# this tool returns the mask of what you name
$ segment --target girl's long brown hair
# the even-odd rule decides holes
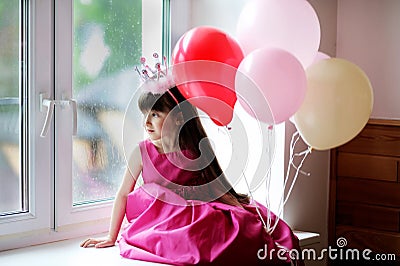
[[[163,112],[182,112],[184,122],[179,134],[179,143],[180,149],[187,149],[194,153],[195,156],[200,157],[201,153],[203,153],[204,159],[212,161],[202,170],[201,174],[206,184],[213,184],[213,188],[211,189],[212,197],[222,196],[225,192],[229,192],[233,196],[241,203],[248,204],[250,198],[246,195],[238,193],[234,190],[224,174],[216,157],[200,119],[196,108],[190,103],[185,98],[179,91],[176,85],[167,92],[163,94],[153,94],[149,92],[143,93],[140,97],[138,103],[139,109],[143,112],[151,110]],[[202,150],[201,152],[199,144],[203,139]],[[218,182],[211,182],[217,179]]]

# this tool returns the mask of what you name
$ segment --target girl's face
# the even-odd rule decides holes
[[[161,140],[162,137],[166,137],[171,136],[176,130],[176,124],[175,120],[172,115],[167,112],[163,112],[151,110],[144,113],[144,127],[150,138],[153,141]]]

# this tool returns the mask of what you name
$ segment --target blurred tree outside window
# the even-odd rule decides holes
[[[133,68],[139,63],[142,52],[142,0],[74,0],[74,10],[73,77],[73,96],[78,102],[78,132],[73,141],[73,201],[75,205],[112,198],[115,194],[126,166],[122,144],[122,126],[124,113],[133,92],[138,85],[138,77]]]

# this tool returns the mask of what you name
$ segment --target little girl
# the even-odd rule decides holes
[[[282,252],[294,249],[300,253],[298,241],[288,225],[279,220],[278,225],[272,234],[268,234],[261,223],[256,207],[260,209],[263,220],[267,219],[267,209],[256,202],[251,202],[247,196],[237,193],[228,182],[218,162],[202,125],[195,107],[186,100],[175,86],[168,86],[164,92],[153,93],[145,92],[141,95],[138,105],[144,116],[144,127],[150,138],[139,143],[129,159],[129,165],[115,199],[108,237],[101,239],[90,238],[81,243],[82,247],[94,246],[98,248],[114,246],[117,241],[123,257],[139,260],[176,265],[201,264],[226,265],[255,265],[268,263],[279,264],[290,264],[289,252]],[[144,183],[139,189],[133,190],[137,179],[141,173]],[[125,215],[129,223],[117,238]],[[276,217],[272,214],[272,223]]]

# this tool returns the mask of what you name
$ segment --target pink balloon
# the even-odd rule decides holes
[[[243,50],[246,55],[255,50],[266,46],[280,48],[286,50],[296,56],[305,69],[311,64],[319,48],[320,42],[320,26],[318,18],[313,8],[307,1],[301,0],[254,0],[245,5],[240,15],[237,26],[237,39]]]
[[[247,112],[255,118],[268,124],[278,124],[290,118],[300,107],[305,97],[307,85],[306,74],[300,62],[290,53],[282,49],[266,47],[253,51],[243,59],[239,66],[235,81],[235,88],[240,103]]]

